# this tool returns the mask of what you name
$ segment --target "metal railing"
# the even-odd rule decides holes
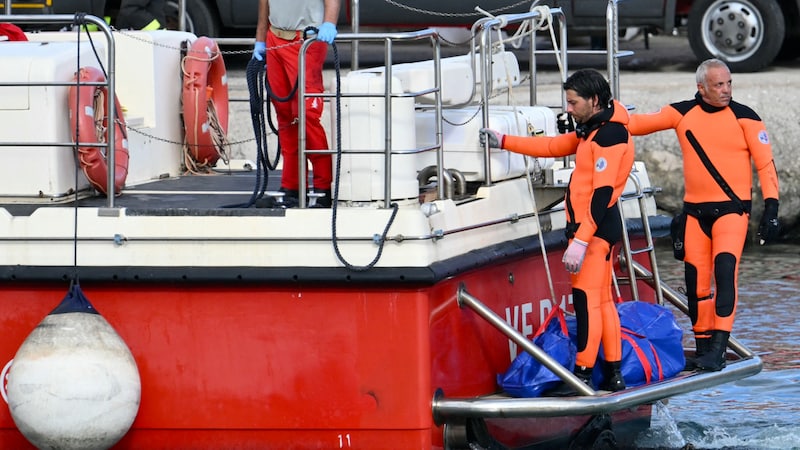
[[[655,250],[655,244],[649,222],[646,203],[647,199],[638,176],[634,168],[628,178],[634,185],[634,193],[623,193],[618,200],[618,207],[621,220],[625,224],[623,205],[625,201],[637,200],[644,237],[644,247],[632,249],[628,228],[623,225],[622,236],[622,245],[621,249],[622,257],[620,263],[626,264],[628,275],[628,282],[631,293],[632,299],[640,300],[634,267],[634,254],[647,253],[652,271],[653,284],[657,286],[661,285],[661,280],[657,264]],[[659,289],[655,289],[657,303],[662,306],[664,302],[663,292]]]
[[[85,142],[65,143],[56,143],[12,142],[0,144],[4,146],[39,146],[43,145],[63,147],[81,147],[86,146],[106,148],[106,158],[108,167],[107,180],[107,206],[113,209],[115,200],[115,152],[111,150],[115,142],[116,134],[116,120],[115,95],[107,95],[105,99],[107,114],[107,138],[105,143],[89,143]],[[109,93],[115,93],[115,45],[112,30],[102,18],[90,15],[85,15],[81,26],[92,24],[97,26],[98,31],[102,31],[107,41],[107,60],[105,69],[108,77],[105,82],[97,83],[77,81],[71,85],[87,85],[106,86]],[[75,22],[76,15],[0,15],[0,22],[9,22],[25,24],[70,24]],[[5,86],[30,85],[30,83],[0,83],[0,87]],[[47,85],[51,86],[64,85],[55,81]],[[6,0],[6,9],[10,4],[10,0]]]
[[[311,153],[351,153],[364,154],[375,153],[384,155],[384,207],[388,208],[391,203],[391,191],[392,155],[437,151],[438,180],[444,179],[441,122],[442,118],[441,79],[441,49],[438,35],[435,30],[429,29],[413,32],[383,33],[342,33],[337,35],[336,42],[356,42],[375,41],[384,43],[384,93],[379,94],[359,93],[341,94],[341,97],[384,97],[384,149],[373,151],[338,149],[335,141],[333,150],[307,149],[306,126],[306,108],[298,108],[299,207],[306,208],[307,181],[306,156]],[[392,145],[392,99],[402,97],[416,97],[434,94],[435,124],[435,142],[433,146],[426,148],[395,150]],[[395,93],[392,89],[392,47],[394,42],[414,41],[427,39],[431,44],[433,55],[434,77],[434,86],[419,92],[405,93]],[[304,41],[300,51],[298,67],[298,103],[303,106],[307,98],[335,98],[337,94],[323,93],[307,93],[305,83],[306,49],[317,40],[313,37]],[[438,198],[444,198],[445,183],[438,183]]]
[[[535,31],[534,22],[543,15],[537,9],[526,13],[503,15],[478,21],[474,27],[478,33],[478,42],[479,53],[481,57],[479,63],[480,67],[481,87],[480,97],[482,120],[482,127],[489,127],[489,101],[492,88],[489,83],[493,78],[493,35],[510,25],[518,24],[528,21],[531,25],[528,33],[530,40],[530,52],[531,64],[530,73],[534,75],[535,65]],[[484,169],[485,177],[484,184],[489,187],[493,184],[491,173],[491,150],[487,139],[484,145]],[[567,37],[565,16],[560,8],[550,8],[550,14],[558,18],[560,26],[560,40],[562,44],[566,43]],[[560,57],[564,63],[561,69],[562,81],[566,80],[567,66],[567,50],[566,45],[561,45],[561,52]],[[535,97],[535,79],[531,76],[531,94],[530,99],[533,106]],[[566,107],[566,100],[562,92],[562,108]]]

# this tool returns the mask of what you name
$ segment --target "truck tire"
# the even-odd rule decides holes
[[[780,50],[785,36],[785,24],[783,14],[776,0],[699,0],[694,3],[689,13],[688,34],[690,45],[696,57],[701,60],[716,58],[725,61],[733,72],[753,72],[758,71],[771,64]]]
[[[203,0],[186,0],[185,31],[190,32],[197,36],[220,37],[221,28],[207,1]],[[167,0],[165,11],[167,20],[167,27],[170,29],[179,29],[178,25],[179,23],[178,0]]]

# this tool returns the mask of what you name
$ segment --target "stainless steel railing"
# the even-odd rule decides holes
[[[82,146],[105,147],[108,168],[107,179],[107,206],[113,209],[115,200],[115,151],[107,151],[114,145],[116,133],[116,109],[114,103],[115,95],[108,95],[105,99],[107,103],[106,107],[108,116],[107,120],[110,125],[107,130],[107,138],[105,143],[88,143],[84,142],[70,143],[49,143],[47,145],[69,147]],[[108,52],[106,65],[107,79],[105,83],[95,83],[107,87],[109,93],[115,93],[115,48],[114,37],[111,29],[103,19],[92,15],[86,15],[83,19],[85,24],[93,24],[97,26],[98,31],[102,31],[107,41]],[[69,24],[75,22],[75,15],[44,15],[0,15],[0,22],[9,22],[25,24]],[[3,143],[4,146],[42,145],[37,143]],[[10,0],[6,0],[6,10],[10,8]],[[4,83],[0,86],[6,86],[10,83]],[[60,85],[55,82],[51,85]]]

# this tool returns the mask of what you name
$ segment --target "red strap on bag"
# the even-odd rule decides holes
[[[648,385],[651,382],[652,376],[652,365],[644,352],[634,337],[645,338],[645,336],[640,335],[626,328],[622,327],[621,330],[621,338],[631,344],[631,346],[636,354],[643,368],[645,375],[645,380]],[[658,380],[663,380],[664,378],[662,364],[654,346],[648,340],[657,370]]]
[[[562,331],[565,336],[569,336],[565,317],[560,307],[555,306],[551,310],[547,316],[544,320],[540,325],[533,337],[534,338],[545,332],[546,329],[551,320],[555,319],[559,320],[560,325]]]

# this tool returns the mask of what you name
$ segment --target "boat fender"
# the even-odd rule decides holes
[[[214,166],[220,157],[227,161],[224,145],[219,141],[224,139],[228,129],[229,99],[226,70],[222,54],[216,42],[208,37],[198,37],[191,45],[183,61],[183,75],[182,106],[188,153],[198,166]],[[217,132],[222,136],[214,136]]]
[[[76,132],[73,142],[91,142],[104,143],[108,142],[107,136],[108,122],[107,100],[108,92],[107,86],[99,85],[82,85],[78,86],[70,86],[68,95],[70,124]],[[90,184],[103,194],[108,195],[108,166],[105,147],[78,145],[79,163]],[[120,195],[128,173],[129,154],[126,125],[118,99],[115,94],[114,100],[116,117],[114,151],[114,195]],[[83,67],[73,79],[83,83],[102,83],[106,81],[106,77],[100,69],[93,67]]]
[[[42,320],[24,341],[16,353],[8,371],[7,398],[10,414],[19,431],[37,448],[81,449],[113,447],[128,432],[138,412],[141,394],[141,381],[136,363],[128,347],[110,324],[94,309],[77,284],[73,284],[69,292],[58,306]]]

